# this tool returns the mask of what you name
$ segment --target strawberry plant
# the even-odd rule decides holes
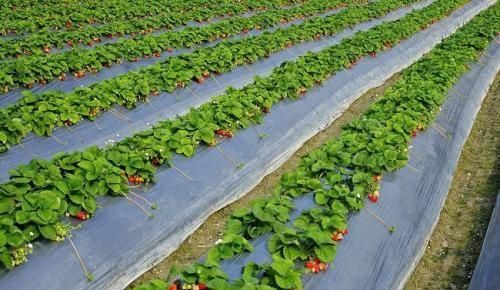
[[[359,210],[359,205],[350,203],[348,199],[360,182],[368,184],[378,183],[382,172],[397,170],[402,167],[402,163],[391,165],[396,157],[388,153],[382,154],[370,151],[364,156],[368,159],[375,155],[378,159],[378,166],[363,162],[354,162],[350,159],[344,159],[344,152],[356,153],[373,143],[384,146],[385,150],[393,150],[408,155],[409,137],[417,127],[425,128],[433,121],[450,88],[468,68],[468,63],[476,59],[488,46],[500,30],[500,25],[490,26],[492,20],[500,18],[500,5],[497,4],[483,12],[453,35],[446,39],[421,60],[403,71],[401,79],[387,89],[381,99],[369,108],[361,118],[357,118],[346,126],[340,136],[327,142],[320,148],[303,158],[296,170],[283,176],[272,198],[287,196],[292,197],[312,191],[316,194],[324,191],[334,185],[344,185],[350,193],[338,194],[326,203],[317,201],[317,207],[305,211],[289,226],[279,223],[272,227],[273,234],[269,240],[268,248],[272,256],[272,262],[260,264],[249,263],[244,267],[241,279],[229,282],[213,263],[207,260],[210,264],[195,264],[200,269],[208,267],[218,275],[208,278],[205,271],[203,278],[191,270],[182,272],[175,284],[179,286],[202,280],[211,289],[282,289],[302,289],[299,264],[305,266],[304,273],[318,273],[327,269],[327,262],[331,261],[335,254],[335,244],[343,240],[346,230],[346,218],[349,213]],[[235,225],[235,217],[248,214],[251,208],[237,210],[229,219],[226,228],[231,234],[225,234],[224,239],[237,236],[241,243],[242,235],[234,235],[234,228],[244,229],[244,223]],[[403,116],[412,116],[418,121],[406,127],[401,121]],[[380,130],[393,134],[392,138],[381,138]],[[312,186],[302,180],[319,180],[320,184]],[[351,172],[348,176],[337,177],[338,172]],[[364,198],[371,191],[365,191],[359,198]],[[329,234],[333,231],[335,239],[329,240]],[[320,162],[325,162],[333,166],[326,166]],[[449,62],[450,56],[454,59],[454,63]],[[432,5],[440,6],[439,1]]]
[[[195,6],[188,11],[181,7],[172,10],[168,9],[162,13],[157,14],[141,19],[134,18],[110,23],[97,26],[87,26],[76,29],[67,29],[55,31],[50,28],[43,29],[19,38],[0,40],[0,58],[9,57],[13,57],[20,58],[24,55],[30,55],[35,54],[41,56],[51,53],[52,47],[61,48],[67,46],[72,47],[82,45],[92,46],[96,43],[101,42],[104,37],[111,38],[116,37],[120,37],[126,34],[131,36],[151,34],[155,30],[164,28],[169,29],[184,25],[193,20],[204,21],[216,17],[238,14],[253,10],[273,8],[301,1],[297,0],[281,0],[277,1],[265,0],[250,1],[244,0],[236,3],[229,3],[226,1],[209,1],[203,5]],[[12,30],[17,30],[11,26],[16,22],[8,21],[7,29]]]
[[[344,220],[347,214],[362,209],[365,195],[378,189],[379,177],[384,171],[392,171],[405,165],[410,134],[417,127],[425,128],[433,119],[449,87],[466,70],[468,62],[476,58],[488,45],[500,28],[490,21],[499,17],[500,5],[496,5],[470,22],[454,36],[447,39],[430,54],[405,72],[401,81],[388,91],[383,99],[371,107],[363,117],[349,124],[339,138],[328,142],[302,160],[297,171],[285,176],[270,198],[255,202],[251,208],[236,212],[231,218],[225,233],[224,243],[213,252],[208,264],[198,263],[182,273],[182,281],[191,285],[203,284],[210,289],[235,289],[218,266],[218,261],[252,249],[247,240],[265,233],[272,233],[273,263],[251,267],[246,279],[237,283],[284,289],[300,288],[300,273],[291,257],[303,263],[314,257],[324,263],[333,260],[337,241],[331,239],[335,232],[345,234]],[[256,79],[254,83],[238,90],[230,89],[224,94],[178,118],[161,122],[151,129],[139,133],[105,149],[92,147],[82,152],[58,153],[51,161],[35,160],[12,171],[9,182],[0,185],[0,203],[7,222],[0,233],[6,237],[5,247],[1,248],[0,259],[7,267],[16,266],[29,251],[29,242],[39,237],[57,241],[66,236],[69,230],[56,218],[64,215],[81,216],[83,211],[90,216],[96,211],[96,197],[106,194],[126,196],[128,177],[141,178],[144,183],[151,182],[155,168],[153,161],[168,163],[173,153],[182,148],[181,153],[190,155],[183,146],[197,147],[204,134],[196,133],[201,129],[211,138],[207,131],[228,130],[233,132],[261,121],[264,103],[269,109],[285,96],[292,99],[300,97],[302,83],[287,85],[281,83],[282,77],[305,72],[306,66],[316,66],[315,76],[307,89],[331,76],[353,58],[369,55],[370,51],[358,49],[360,43],[369,39],[377,43],[397,42],[410,36],[427,24],[442,18],[467,1],[463,0],[439,0],[425,8],[411,13],[399,20],[386,23],[366,31],[357,33],[351,38],[317,53],[311,53],[277,68],[268,77]],[[320,209],[303,213],[301,218],[292,225],[286,225],[292,205],[292,199],[312,191]],[[451,54],[457,60],[451,66],[448,60]],[[350,51],[356,51],[359,55],[346,55]],[[331,219],[319,218],[326,213]]]
[[[170,58],[163,62],[141,70],[131,72],[89,87],[79,88],[70,93],[51,91],[38,95],[26,92],[25,97],[16,103],[0,110],[0,121],[6,120],[5,125],[0,124],[0,132],[7,136],[5,144],[0,144],[0,152],[7,150],[10,145],[17,144],[28,132],[34,132],[40,135],[49,135],[55,127],[74,123],[83,118],[93,120],[101,112],[118,103],[131,108],[154,92],[163,91],[171,92],[178,87],[183,87],[197,77],[205,73],[219,73],[228,71],[235,67],[263,58],[270,53],[285,49],[289,40],[299,43],[303,40],[314,39],[319,27],[325,35],[333,34],[353,24],[385,14],[397,7],[415,0],[383,0],[363,6],[354,6],[332,16],[315,18],[298,25],[257,36],[231,42],[224,42],[212,47],[202,48],[190,54],[184,54]],[[313,85],[313,78],[306,71],[296,68],[294,74],[300,74],[300,78],[294,78],[292,73],[277,81],[281,96],[286,97],[304,93],[305,88]],[[221,123],[221,129],[228,130],[235,126],[233,122],[228,122],[232,116],[238,118],[243,111],[234,104],[227,106],[215,116]],[[276,98],[266,98],[258,107],[269,108]],[[307,67],[315,68],[314,76],[319,77],[322,71],[322,64]],[[7,120],[19,120],[20,126],[10,127]],[[190,150],[187,144],[178,150],[189,154]],[[346,55],[342,54],[338,59],[343,59],[343,64],[347,63]],[[254,116],[260,116],[262,112],[255,112]],[[309,60],[305,57],[302,62]],[[66,116],[71,119],[62,119]],[[288,70],[292,69],[290,64]]]

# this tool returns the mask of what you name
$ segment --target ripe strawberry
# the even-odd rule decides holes
[[[347,235],[349,233],[347,228],[343,230],[340,232],[344,235]]]
[[[306,268],[311,269],[314,267],[314,263],[310,261],[309,261],[305,263]]]
[[[369,200],[373,202],[374,203],[376,203],[378,201],[379,197],[371,193],[369,194],[368,195]]]
[[[417,135],[417,131],[415,130],[414,130],[411,132],[411,136],[414,137],[418,136]]]
[[[200,282],[197,286],[198,286],[199,290],[204,290],[208,289],[206,285],[204,283]]]
[[[161,164],[160,160],[157,158],[153,158],[151,161],[152,165],[156,166],[160,166]]]
[[[176,284],[172,284],[168,289],[169,290],[178,290],[177,285]]]
[[[83,221],[84,219],[85,221],[88,217],[88,213],[87,212],[82,210],[83,211],[79,211],[76,215],[76,218]]]
[[[321,261],[317,258],[315,258],[314,261],[315,264],[319,264],[320,262]]]
[[[344,239],[343,234],[340,232],[334,232],[332,236],[332,240],[335,241],[340,241]]]
[[[128,179],[129,182],[134,183],[136,182],[136,177],[134,176],[129,176]]]
[[[64,81],[66,79],[66,75],[67,74],[63,73],[62,74],[58,76],[58,78],[60,81]]]

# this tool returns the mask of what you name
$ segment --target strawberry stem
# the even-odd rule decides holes
[[[81,134],[79,134],[71,128],[68,124],[64,123],[64,124],[69,131],[76,135],[79,140],[83,140],[81,136],[79,135]]]
[[[50,137],[51,137],[61,144],[65,146],[68,145],[66,144],[68,143],[64,142],[55,136],[54,135],[50,135]]]
[[[224,89],[220,84],[216,78],[212,73],[210,76],[212,78],[213,78],[216,83],[216,85],[220,88],[218,89],[222,89],[220,90]]]
[[[419,172],[419,170],[412,166],[408,163],[406,166],[412,170],[416,172]]]
[[[127,117],[121,113],[117,111],[112,108],[110,108],[109,111],[114,114],[118,117],[122,119],[126,120],[130,122],[131,120]]]
[[[202,101],[201,100],[191,87],[187,86],[186,86],[187,88],[190,92],[201,104]]]
[[[395,232],[396,228],[395,226],[389,225],[385,222],[377,215],[371,211],[367,208],[365,207],[364,209],[386,227],[391,234],[394,232]]]
[[[92,281],[94,278],[92,274],[88,271],[74,243],[69,235],[67,237],[74,251],[81,266],[88,280],[88,281]]]
[[[176,170],[180,173],[185,177],[191,181],[195,181],[195,179],[191,177],[186,173],[177,167],[172,163],[169,163],[169,166]]]
[[[33,156],[37,156],[35,154],[26,147],[25,147],[23,143],[19,143],[19,144],[21,147],[22,148],[26,151]]]
[[[149,218],[153,218],[155,216],[149,212],[141,205],[138,202],[131,198],[127,195],[125,193],[121,192],[122,195],[128,200],[135,205],[145,213]]]
[[[142,200],[148,204],[149,204],[152,209],[157,209],[158,206],[156,204],[152,203],[144,197],[132,191],[129,191],[129,193],[130,193],[138,198]]]
[[[242,168],[242,164],[244,163],[239,163],[237,162],[227,154],[216,144],[215,143],[215,147],[229,160],[239,169]]]
[[[92,122],[96,127],[97,129],[102,130],[104,129],[98,125],[97,120],[93,120],[93,122]]]

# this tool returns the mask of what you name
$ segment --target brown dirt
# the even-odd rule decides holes
[[[144,282],[155,278],[166,279],[172,266],[184,266],[192,263],[202,257],[215,242],[222,236],[222,232],[226,219],[232,211],[238,208],[244,207],[248,205],[250,201],[263,196],[272,191],[279,181],[281,176],[285,172],[295,169],[301,157],[305,155],[310,151],[321,146],[325,141],[339,135],[342,126],[361,114],[373,103],[376,101],[386,88],[390,86],[399,78],[399,74],[396,74],[382,85],[369,91],[359,98],[338,118],[327,128],[310,139],[286,162],[276,170],[264,178],[258,185],[242,198],[234,203],[218,211],[209,217],[201,227],[185,240],[177,250],[164,260],[130,284],[126,289],[130,290]]]
[[[433,233],[424,255],[412,276],[408,281],[405,290],[429,289],[467,289],[479,255],[500,184],[500,75],[497,75],[477,117],[474,126],[462,152],[452,185],[438,223]]]

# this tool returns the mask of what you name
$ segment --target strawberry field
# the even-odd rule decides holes
[[[0,10],[0,239],[0,289],[178,289],[402,289],[426,247],[444,204],[461,151],[482,102],[500,66],[500,5],[493,0],[280,0],[236,1],[208,0],[170,1],[142,0],[29,1],[5,0]],[[294,168],[281,173],[274,188],[224,216],[223,230],[205,234],[216,240],[202,246],[206,251],[188,254],[190,262],[172,266],[169,275],[149,275],[133,281],[173,253],[210,215],[240,199],[287,160],[308,140],[329,126],[367,91],[382,85],[396,74],[397,78],[359,116],[349,117],[339,133],[301,156]]]

